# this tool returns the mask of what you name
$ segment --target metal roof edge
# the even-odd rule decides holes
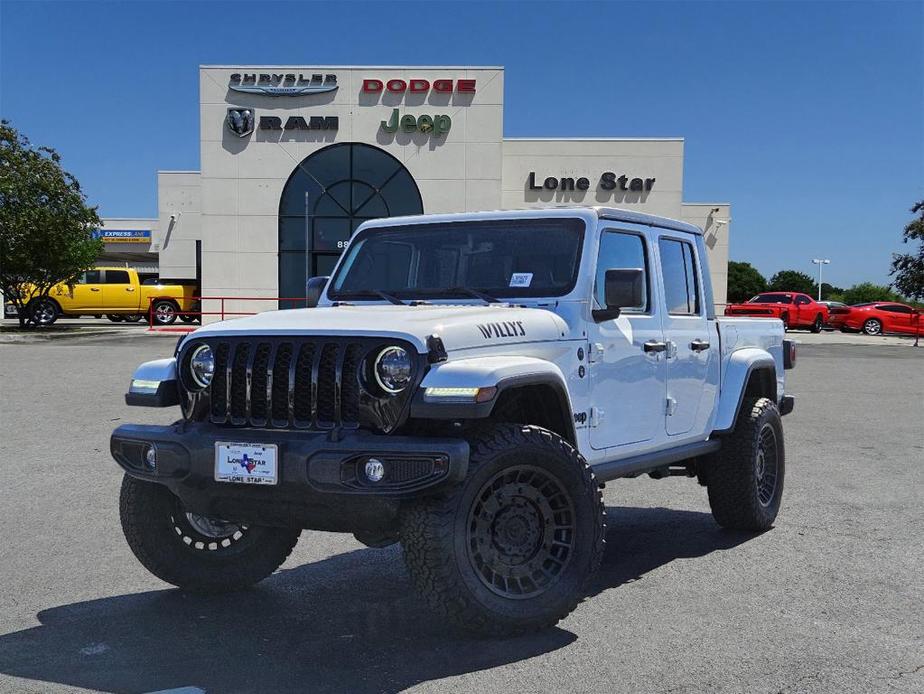
[[[277,64],[200,64],[198,69],[248,69],[252,68],[267,69],[301,69],[305,70],[312,69],[435,69],[451,69],[455,70],[466,69],[505,70],[504,66],[480,65],[359,65],[310,65],[310,66],[294,64],[283,65]]]
[[[639,137],[635,138],[631,137],[504,137],[502,141],[531,141],[552,142],[563,141],[567,142],[580,141],[587,141],[591,142],[604,141],[639,141],[643,142],[647,141],[684,142],[685,138],[681,137]]]

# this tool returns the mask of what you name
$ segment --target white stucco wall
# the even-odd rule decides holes
[[[364,142],[386,150],[404,164],[420,188],[425,213],[500,208],[503,119],[503,69],[455,67],[424,68],[256,66],[200,67],[201,197],[202,281],[205,294],[277,296],[278,258],[278,205],[286,181],[298,164],[315,151],[338,142]],[[300,96],[273,96],[241,93],[228,88],[232,73],[287,73],[336,73],[338,88],[335,92]],[[252,107],[257,117],[275,115],[285,121],[291,116],[338,116],[339,130],[295,131],[256,130],[250,137],[237,137],[225,124],[228,107]],[[360,92],[364,78],[381,79],[475,79],[475,93],[369,94]],[[440,136],[422,133],[387,133],[380,127],[396,107],[401,115],[449,115],[453,121],[450,131]]]
[[[729,203],[683,203],[681,219],[703,229],[712,279],[715,304],[717,313],[721,315],[727,302],[727,273],[731,209]]]
[[[603,205],[626,208],[648,213],[674,217],[680,217],[683,185],[683,155],[684,143],[682,139],[541,139],[505,139],[504,144],[504,160],[502,186],[502,201],[505,208],[539,207],[553,205]],[[542,185],[547,177],[576,179],[583,177],[588,178],[589,190],[532,190],[530,172],[535,172],[535,185]],[[626,185],[634,178],[653,179],[649,190],[623,191],[618,183],[613,190],[605,190],[600,179],[605,171],[629,178]]]
[[[191,279],[196,277],[196,240],[201,238],[201,185],[199,171],[160,171],[158,175],[158,231],[154,244],[160,255],[161,275],[165,277]]]

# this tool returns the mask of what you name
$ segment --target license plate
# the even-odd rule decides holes
[[[222,482],[248,484],[273,485],[277,484],[277,446],[270,444],[236,443],[230,442],[216,442],[215,447],[215,481]]]

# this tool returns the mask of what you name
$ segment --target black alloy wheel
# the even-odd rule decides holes
[[[59,318],[59,310],[57,304],[53,300],[46,298],[37,299],[30,303],[29,310],[33,321],[36,325],[43,326],[52,325]]]
[[[482,583],[493,592],[503,597],[517,599],[537,596],[553,585],[567,566],[573,554],[575,538],[575,517],[573,500],[558,480],[536,467],[524,465],[506,468],[482,486],[469,513],[467,544],[469,557]]]
[[[768,423],[763,425],[758,437],[758,447],[755,459],[755,473],[758,490],[758,499],[761,506],[768,507],[775,498],[780,461],[779,448],[775,431],[772,425]]]
[[[600,564],[605,546],[605,511],[597,480],[579,452],[558,434],[539,427],[498,422],[475,431],[467,437],[471,449],[467,478],[443,494],[412,501],[401,508],[400,535],[408,568],[417,590],[431,607],[465,630],[487,635],[522,633],[551,627],[573,610],[585,593],[587,581]]]

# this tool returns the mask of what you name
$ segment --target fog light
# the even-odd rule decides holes
[[[145,463],[151,470],[155,470],[157,464],[156,449],[152,446],[148,446],[145,452]]]
[[[385,475],[385,468],[382,460],[371,458],[365,463],[365,473],[366,477],[370,482],[377,483],[383,479]]]

